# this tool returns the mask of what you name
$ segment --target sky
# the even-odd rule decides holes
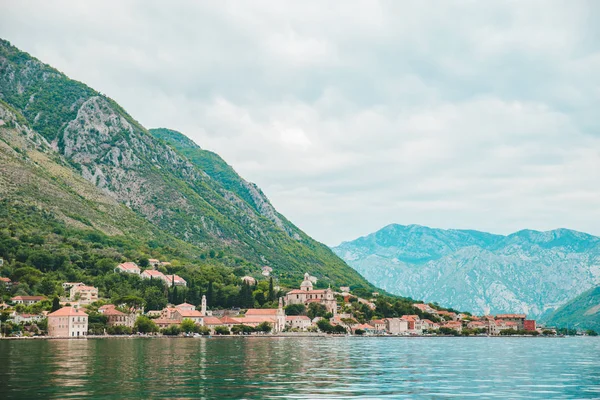
[[[281,213],[317,240],[332,246],[372,232],[390,223],[426,225],[441,228],[466,228],[506,234],[525,228],[544,230],[564,227],[600,235],[600,23],[600,2],[588,1],[306,1],[28,1],[0,1],[0,37],[76,79],[113,98],[147,128],[166,127],[183,132],[203,148],[217,152],[245,178],[259,185]]]

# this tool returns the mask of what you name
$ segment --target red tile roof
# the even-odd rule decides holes
[[[218,325],[225,324],[219,318],[211,316],[209,316],[204,318],[204,324],[207,325]]]
[[[46,299],[44,296],[16,296],[12,298],[11,297],[11,301],[21,300],[24,301],[40,301]]]
[[[11,282],[10,278],[4,277],[0,277],[0,281],[8,283],[9,282]]]
[[[251,316],[274,315],[273,316],[277,315],[278,309],[248,309],[246,313],[245,314],[246,317]]]
[[[60,309],[49,314],[48,313],[48,317],[53,317],[72,316],[87,316],[87,314],[80,309],[79,309],[72,307],[64,307]]]
[[[514,319],[524,319],[526,318],[526,314],[499,314],[495,316],[497,320],[498,319],[509,319],[507,318]]]
[[[133,262],[126,262],[118,265],[117,268],[121,267],[120,268],[128,270],[138,269],[139,271],[139,267]]]

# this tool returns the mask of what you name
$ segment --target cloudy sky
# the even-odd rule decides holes
[[[600,234],[600,29],[600,2],[591,1],[314,1],[291,2],[275,1],[201,2],[179,1],[14,1],[0,0],[0,36],[71,76],[114,98],[146,127],[169,127],[185,133],[203,147],[217,152],[245,178],[258,184],[282,213],[315,238],[331,245],[369,233],[390,223],[419,224],[443,228],[470,228],[505,234],[524,228],[545,230],[564,227]]]

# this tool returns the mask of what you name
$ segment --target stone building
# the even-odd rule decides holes
[[[337,305],[332,288],[324,289],[314,290],[309,274],[305,273],[303,282],[301,284],[299,289],[292,290],[286,294],[285,301],[285,305],[299,304],[303,304],[307,307],[312,303],[318,303],[324,305],[328,312],[330,312],[335,316],[337,313]]]

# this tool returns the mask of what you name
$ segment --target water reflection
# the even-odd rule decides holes
[[[456,397],[510,398],[592,398],[600,396],[600,367],[596,361],[600,350],[600,340],[593,338],[546,339],[534,338],[251,338],[178,339],[109,339],[65,341],[0,341],[0,386],[2,398],[123,398],[130,399],[153,398],[373,398]]]

